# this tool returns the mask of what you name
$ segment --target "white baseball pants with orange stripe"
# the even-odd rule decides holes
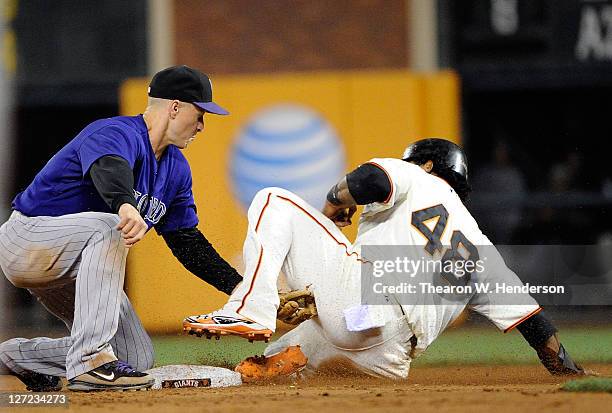
[[[246,266],[243,281],[234,291],[224,309],[234,311],[274,331],[276,326],[276,313],[279,302],[277,291],[277,282],[280,271],[284,272],[290,288],[301,289],[308,286],[314,293],[318,311],[318,317],[303,323],[270,345],[266,351],[268,355],[277,352],[290,345],[300,344],[309,361],[307,370],[314,371],[326,363],[342,359],[362,371],[372,375],[397,378],[407,376],[410,362],[409,352],[411,348],[409,340],[412,335],[398,306],[385,306],[386,318],[389,322],[382,328],[374,328],[359,332],[347,331],[343,310],[360,304],[360,259],[357,253],[353,252],[351,244],[334,223],[295,194],[280,188],[268,188],[259,192],[253,200],[248,212],[249,223],[243,253]]]

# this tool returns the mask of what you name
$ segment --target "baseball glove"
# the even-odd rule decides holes
[[[307,289],[300,290],[294,290],[287,292],[279,292],[280,304],[277,311],[277,319],[287,324],[296,325],[317,315],[317,310],[313,293]]]

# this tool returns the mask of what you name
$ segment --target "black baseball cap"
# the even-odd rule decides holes
[[[175,100],[174,99],[193,104],[203,110],[210,113],[221,115],[229,115],[228,111],[212,101],[212,83],[207,75],[197,70],[182,64],[181,66],[175,66],[164,69],[154,75],[148,89],[148,95],[152,97]]]

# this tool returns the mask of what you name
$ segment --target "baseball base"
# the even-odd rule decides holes
[[[151,369],[146,372],[152,375],[155,379],[155,383],[152,388],[156,390],[163,389],[190,388],[208,388],[223,387],[240,386],[242,382],[240,374],[225,368],[195,365],[168,365]]]

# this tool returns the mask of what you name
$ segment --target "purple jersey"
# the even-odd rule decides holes
[[[115,117],[96,121],[88,125],[70,142],[51,158],[26,189],[17,195],[13,202],[13,208],[28,216],[58,216],[89,211],[112,212],[98,193],[89,175],[90,166],[98,159],[107,155],[114,155],[124,158],[130,165],[134,174],[134,193],[139,210],[149,228],[154,226],[159,233],[197,226],[198,220],[192,190],[191,172],[187,161],[178,147],[172,145],[168,146],[159,161],[156,160],[142,115],[131,117]]]

